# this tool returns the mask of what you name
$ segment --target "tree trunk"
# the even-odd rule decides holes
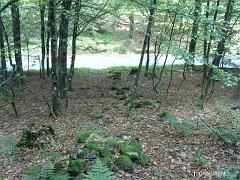
[[[134,18],[135,20],[134,15],[134,11],[132,11],[129,16],[130,23],[129,34],[129,38],[133,39],[134,37]]]
[[[142,67],[143,60],[146,49],[148,42],[148,38],[151,33],[151,30],[154,23],[154,18],[153,18],[155,14],[156,0],[153,0],[150,9],[150,13],[148,21],[147,29],[143,45],[141,53],[141,56],[138,68],[138,70],[135,81],[133,88],[132,96],[131,97],[127,107],[126,115],[128,115],[130,110],[132,107],[133,101],[135,98],[138,86],[138,82],[139,80],[140,74]]]
[[[19,72],[22,77],[23,74],[22,62],[21,47],[21,39],[20,34],[21,36],[20,29],[20,17],[19,6],[15,4],[13,4],[11,5],[12,21],[13,32],[14,46],[15,58],[17,70],[18,74]]]
[[[62,4],[63,8],[63,11],[61,15],[60,31],[59,44],[59,52],[58,56],[59,62],[59,86],[61,100],[66,98],[66,90],[67,86],[66,82],[67,74],[67,56],[68,38],[68,31],[69,21],[67,16],[67,12],[70,10],[71,4],[71,0],[63,0]]]
[[[76,42],[78,34],[78,30],[79,24],[80,14],[79,14],[81,7],[81,0],[77,0],[75,4],[75,15],[73,28],[72,43],[72,53],[71,64],[69,73],[67,81],[67,85],[66,98],[66,107],[68,107],[68,95],[69,91],[73,91],[72,80],[74,73],[74,68],[76,53]]]
[[[52,111],[56,117],[61,115],[61,106],[60,99],[59,86],[58,67],[57,45],[57,36],[56,17],[56,10],[55,12],[56,4],[56,0],[49,0],[49,13],[50,19],[51,37],[51,51],[52,65],[52,69],[51,73],[52,77]]]
[[[224,56],[225,52],[225,44],[226,40],[228,37],[228,33],[229,33],[228,31],[230,30],[229,26],[233,10],[234,2],[234,0],[228,0],[228,4],[227,5],[225,14],[224,18],[223,29],[224,29],[223,31],[223,35],[221,41],[218,42],[217,51],[215,55],[215,57],[212,64],[216,66],[219,66],[221,60]]]
[[[50,14],[48,11],[48,18],[47,27],[47,31],[46,46],[46,56],[47,70],[46,68],[47,72],[48,73],[46,73],[49,78],[50,76],[50,65],[49,60],[50,62],[49,58],[50,60],[50,34],[51,36],[50,30],[51,32],[50,28],[51,30],[50,18]]]
[[[45,56],[46,52],[45,47],[45,19],[44,21],[45,16],[45,12],[46,6],[45,4],[40,4],[40,8],[41,24],[41,49],[42,53],[41,64],[41,71],[42,69],[41,77],[45,78],[46,77],[45,64]]]
[[[2,77],[1,78],[1,79],[3,82],[6,78],[6,71],[7,73],[6,68],[7,68],[6,63],[6,59],[4,45],[3,30],[2,23],[0,23],[0,48],[1,52],[0,50],[1,54],[0,52],[1,60],[1,73],[0,73]],[[0,22],[2,22],[1,13],[0,11]]]
[[[201,9],[201,0],[195,0],[195,9],[193,15],[194,19],[192,27],[192,32],[191,39],[189,47],[189,53],[193,54],[192,55],[193,60],[192,58],[193,63],[194,61],[194,56],[196,47],[197,37],[198,30],[199,18],[199,13]]]

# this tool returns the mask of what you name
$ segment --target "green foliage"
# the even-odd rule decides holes
[[[110,120],[107,120],[103,123],[106,124],[113,124],[113,120],[109,119]]]
[[[0,150],[0,155],[7,153],[10,153],[17,150],[17,149],[16,145],[15,147],[16,141],[15,137],[11,134],[7,136],[4,136],[0,135],[0,140],[1,144],[0,147],[3,147]]]
[[[113,172],[109,170],[109,169],[104,162],[97,158],[95,161],[95,163],[92,168],[92,171],[87,174],[83,180],[113,180],[116,176],[113,175]]]
[[[36,155],[41,157],[44,156],[48,156],[52,158],[60,158],[61,156],[62,155],[56,152],[51,152],[53,151],[47,152],[44,151],[39,154]]]
[[[93,113],[95,114],[91,114],[90,117],[93,119],[98,119],[103,117],[102,113]]]
[[[202,158],[203,153],[200,151],[198,151],[194,153],[195,158],[196,156],[195,160],[197,165],[202,166],[207,166],[209,164],[208,160],[206,160],[203,156]]]
[[[41,168],[40,167],[39,165],[34,165],[36,166],[33,166],[27,170],[27,173],[26,171],[25,175],[32,176],[36,177],[39,173]]]
[[[222,170],[217,170],[215,174],[217,174],[214,176],[218,179],[225,180],[232,180],[239,179],[240,177],[240,168],[239,170],[240,164],[240,155],[239,155],[236,157],[237,159],[234,166],[230,169],[233,169],[233,171],[229,171],[228,169]]]
[[[146,100],[142,101],[142,104],[145,105],[153,106],[154,104],[155,103],[151,100]]]
[[[139,121],[143,118],[141,118],[141,113],[140,113],[138,108],[131,108],[130,110],[130,114],[135,117],[136,120]]]
[[[66,174],[58,174],[57,170],[56,172],[54,166],[52,163],[53,162],[48,162],[48,163],[44,165],[42,169],[41,168],[41,167],[37,165],[30,168],[27,171],[23,176],[25,180],[48,180],[46,179],[55,180],[66,180],[70,179],[70,177],[69,175],[65,173]]]
[[[77,139],[78,144],[79,143],[83,143],[86,142],[87,139],[93,134],[97,135],[97,133],[96,132],[92,130],[87,130],[89,131],[86,131],[80,135]]]

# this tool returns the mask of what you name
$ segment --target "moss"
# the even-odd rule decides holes
[[[131,159],[127,156],[122,155],[120,156],[116,159],[116,163],[119,168],[126,172],[133,172],[133,163]]]
[[[135,108],[139,108],[143,107],[143,103],[141,102],[133,102],[132,107]]]
[[[57,162],[54,164],[54,168],[55,172],[59,172],[61,170],[66,166],[66,162]]]
[[[85,161],[81,160],[71,160],[68,166],[68,172],[69,172],[71,176],[75,176],[79,174],[80,173],[86,172],[87,168],[87,165]]]
[[[136,139],[132,139],[129,144],[130,145],[137,147],[141,152],[142,150],[142,149],[140,145],[138,140]]]
[[[92,143],[89,143],[84,146],[84,147],[89,149],[92,150],[99,152],[101,151],[101,147],[96,144]]]
[[[39,173],[40,171],[40,166],[36,165],[34,166],[33,166],[26,171],[28,172],[24,173],[27,175],[36,177]]]
[[[91,114],[90,117],[93,119],[98,119],[103,117],[102,113],[93,113],[95,114]]]
[[[168,119],[172,118],[172,115],[167,111],[165,111],[156,115],[162,118],[167,118]]]
[[[141,104],[146,105],[150,105],[150,106],[154,105],[154,102],[151,100],[146,100],[141,102],[143,103]]]
[[[145,154],[140,150],[136,147],[132,145],[122,145],[120,148],[121,153],[126,156],[128,156],[131,160],[135,160],[139,161],[142,166],[144,166],[148,165],[147,159]]]
[[[108,124],[112,124],[113,122],[114,121],[110,119],[108,120],[107,120],[103,123]]]
[[[87,138],[91,137],[89,136],[93,134],[98,134],[96,132],[92,130],[87,130],[89,131],[86,131],[80,135],[77,139],[77,142],[82,143],[86,142]]]
[[[112,148],[117,148],[118,146],[118,142],[116,140],[108,139],[106,143],[107,147]]]
[[[100,156],[104,158],[107,157],[111,158],[112,156],[111,152],[106,148],[104,148],[100,150]]]

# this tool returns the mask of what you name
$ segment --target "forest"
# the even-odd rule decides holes
[[[115,180],[194,179],[209,179],[232,180],[240,179],[240,19],[240,1],[232,0],[61,0],[0,0],[0,7],[0,133],[0,180],[66,180],[70,179],[81,180]],[[87,63],[94,59],[95,67],[105,64],[100,60],[108,55],[114,62],[124,57],[129,62],[133,56],[138,58],[138,65],[110,66],[102,69],[82,67],[76,64],[82,61]]]

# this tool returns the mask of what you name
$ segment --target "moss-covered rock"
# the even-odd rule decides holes
[[[67,163],[65,161],[63,162],[56,162],[54,165],[54,171],[57,172],[61,171],[64,167],[65,168]]]
[[[112,155],[108,148],[104,148],[100,150],[100,156],[103,158],[107,157],[111,158],[112,156]]]
[[[106,146],[110,148],[117,148],[118,146],[118,142],[116,140],[108,139],[106,143]]]
[[[86,172],[87,168],[87,165],[85,161],[81,160],[71,160],[68,166],[68,172],[69,172],[71,176],[75,176],[79,174],[80,173]]]
[[[87,139],[93,134],[97,135],[97,133],[96,132],[92,130],[87,130],[89,131],[86,131],[80,135],[77,139],[78,144],[79,143],[83,143],[86,142]]]
[[[33,166],[26,171],[28,172],[24,173],[27,175],[36,177],[39,173],[40,171],[40,166],[38,165],[34,165],[36,166]]]
[[[131,172],[132,174],[133,170],[133,163],[131,159],[127,156],[122,155],[118,157],[115,162],[116,162],[116,164],[118,167],[119,168],[124,171],[127,172]]]
[[[139,161],[142,166],[144,166],[148,165],[148,163],[146,155],[140,150],[135,146],[133,145],[122,145],[120,148],[121,153],[126,156],[128,156],[131,160],[135,160]]]
[[[84,147],[89,149],[92,150],[99,152],[101,151],[101,147],[98,145],[93,143],[89,143],[84,146]]]
[[[136,139],[132,139],[129,143],[129,145],[130,145],[137,147],[141,152],[142,150],[141,145],[140,145],[138,140]]]
[[[93,113],[95,114],[91,114],[90,117],[93,119],[98,119],[103,117],[102,113]]]

